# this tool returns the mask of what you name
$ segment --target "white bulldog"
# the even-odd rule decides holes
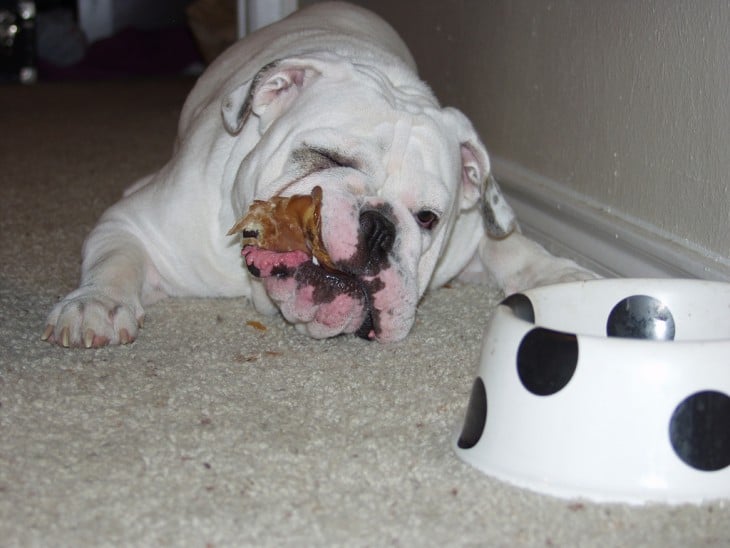
[[[345,3],[316,4],[241,40],[219,57],[200,78],[183,106],[174,156],[163,168],[128,189],[123,199],[107,210],[84,244],[81,286],[57,304],[49,316],[43,339],[60,345],[93,347],[129,343],[137,337],[146,306],[165,296],[250,297],[258,311],[279,312],[300,330],[318,339],[350,332],[381,343],[403,339],[412,327],[419,300],[427,289],[439,286],[460,275],[472,279],[492,275],[508,293],[543,283],[593,276],[568,260],[556,258],[520,234],[512,211],[491,175],[488,155],[469,121],[457,109],[441,108],[431,91],[417,76],[412,56],[392,28],[372,13]],[[326,266],[305,253],[278,253],[247,246],[242,260],[240,235],[226,235],[254,201],[311,193],[316,186],[321,188],[321,240],[332,262]]]

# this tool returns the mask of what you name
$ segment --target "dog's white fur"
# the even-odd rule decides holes
[[[219,57],[200,78],[183,107],[174,155],[162,169],[136,183],[103,216],[84,244],[81,285],[51,311],[43,338],[65,346],[95,346],[130,342],[136,338],[146,305],[165,296],[248,296],[262,312],[281,311],[289,321],[316,338],[354,331],[371,316],[366,336],[386,342],[404,337],[412,325],[418,301],[427,288],[439,286],[460,275],[471,280],[493,276],[508,293],[543,283],[593,277],[589,272],[567,260],[556,258],[520,234],[513,214],[491,176],[488,155],[468,120],[455,109],[441,108],[427,86],[417,78],[412,57],[399,37],[384,21],[363,9],[339,3],[317,4],[240,41]],[[313,290],[330,289],[319,275],[308,281],[272,276],[259,279],[250,275],[240,257],[239,239],[225,234],[255,199],[309,192],[315,185],[323,188],[322,237],[335,262],[349,270],[357,288],[324,297],[312,297]],[[381,250],[377,267],[363,265],[362,211],[376,211],[390,227],[391,242]],[[437,223],[426,222],[430,213],[438,216]]]

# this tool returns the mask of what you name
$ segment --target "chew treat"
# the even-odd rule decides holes
[[[231,228],[227,235],[243,232],[242,247],[253,246],[266,250],[279,253],[301,251],[314,256],[321,265],[333,268],[333,264],[323,245],[321,235],[321,218],[320,213],[322,198],[322,188],[315,185],[310,195],[296,195],[289,197],[275,197],[268,201],[255,200],[244,217]]]

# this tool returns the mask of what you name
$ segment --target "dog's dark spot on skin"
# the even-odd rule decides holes
[[[377,336],[381,332],[380,323],[380,311],[375,308],[370,301],[372,295],[383,289],[385,285],[378,277],[372,280],[364,283],[366,289],[365,294],[368,299],[367,306],[368,313],[365,320],[356,333],[356,335],[367,340],[372,340],[371,331]]]
[[[285,278],[293,275],[294,272],[290,269],[283,266],[280,265],[273,267],[271,271],[271,275],[278,278]]]
[[[265,76],[280,63],[280,60],[274,60],[261,68],[255,76],[250,86],[246,99],[236,117],[237,127],[239,131],[248,119],[252,111],[253,98],[258,90],[261,83]]]
[[[300,288],[309,285],[315,288],[312,296],[314,304],[324,304],[332,302],[337,296],[345,294],[356,300],[360,300],[366,311],[366,317],[362,324],[355,334],[360,337],[368,340],[372,339],[371,333],[380,333],[379,311],[372,306],[371,295],[384,288],[384,284],[380,279],[376,278],[370,281],[363,281],[353,276],[340,272],[330,271],[308,262],[301,265],[293,275]]]
[[[310,146],[306,145],[293,151],[291,155],[292,162],[298,167],[298,170],[308,175],[318,171],[335,168],[357,168],[358,164],[356,160],[337,150]]]
[[[254,276],[256,277],[260,277],[261,273],[259,268],[252,263],[250,264],[246,263],[247,268],[250,273]]]
[[[301,265],[296,271],[295,278],[300,286],[310,285],[314,286],[313,300],[315,304],[323,304],[332,302],[338,295],[345,294],[361,298],[363,289],[362,284],[356,279],[349,275],[339,272],[327,270],[309,262]]]
[[[367,340],[371,340],[370,333],[375,330],[375,321],[373,317],[374,311],[371,309],[367,314],[365,319],[362,325],[358,329],[354,334],[358,337]]]
[[[481,209],[484,225],[488,233],[492,236],[498,238],[502,238],[508,234],[499,224],[496,219],[493,209],[485,205],[484,201]]]

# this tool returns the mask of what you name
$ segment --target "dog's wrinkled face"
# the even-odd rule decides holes
[[[383,342],[403,339],[414,322],[417,303],[427,286],[460,210],[476,204],[476,180],[484,174],[474,174],[477,153],[461,143],[457,126],[464,123],[463,118],[440,108],[420,89],[410,96],[350,67],[326,67],[327,77],[321,67],[309,76],[305,70],[277,69],[260,84],[271,93],[261,99],[262,90],[252,90],[241,108],[247,110],[244,131],[258,131],[258,142],[242,162],[233,191],[234,205],[242,215],[254,199],[309,194],[316,185],[322,188],[321,236],[332,265],[326,266],[302,251],[282,253],[256,248],[243,248],[248,269],[286,319],[311,336],[322,338],[348,332]],[[265,84],[278,77],[274,93]],[[305,86],[308,77],[317,81]],[[474,189],[465,188],[465,179]]]

